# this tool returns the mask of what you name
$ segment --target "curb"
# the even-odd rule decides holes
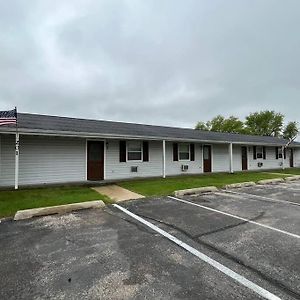
[[[3,222],[9,221],[14,219],[11,217],[2,217],[4,218],[0,218],[0,224]]]
[[[264,184],[271,184],[275,183],[284,182],[284,179],[282,178],[276,178],[274,179],[267,179],[258,181],[257,184],[263,185]]]
[[[22,210],[17,211],[14,217],[14,220],[21,220],[28,219],[34,217],[49,215],[54,214],[60,214],[79,210],[91,208],[101,208],[105,206],[104,202],[101,200],[98,200],[94,201],[90,201],[70,204],[55,206],[38,208]]]
[[[247,182],[243,182],[239,183],[228,184],[224,186],[225,189],[238,188],[243,187],[247,187],[256,185],[256,183],[251,181]]]
[[[286,181],[291,181],[300,180],[300,176],[299,175],[295,175],[295,176],[286,177],[285,180]]]
[[[214,186],[206,186],[208,187],[203,187],[195,188],[180,190],[174,192],[174,195],[178,197],[179,196],[190,195],[204,193],[209,192],[213,192],[219,190]]]

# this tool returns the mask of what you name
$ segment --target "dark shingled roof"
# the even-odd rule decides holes
[[[181,128],[149,125],[119,122],[98,120],[82,119],[44,115],[22,113],[18,113],[18,123],[20,130],[29,131],[31,130],[37,132],[52,131],[62,134],[65,132],[71,132],[75,135],[79,135],[84,133],[98,135],[125,136],[164,139],[173,140],[180,139],[205,141],[218,142],[249,143],[266,144],[273,144],[283,145],[287,143],[287,140],[266,136],[258,136],[224,133],[197,130],[185,128]],[[294,143],[294,145],[300,145],[300,143]]]

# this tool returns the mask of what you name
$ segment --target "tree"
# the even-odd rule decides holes
[[[234,116],[227,118],[221,115],[218,115],[211,120],[206,122],[199,121],[194,129],[202,130],[220,132],[247,134],[266,136],[271,136],[289,138],[293,138],[299,133],[298,122],[290,122],[283,128],[284,115],[280,113],[273,111],[266,110],[249,114],[246,118],[245,122]]]
[[[295,122],[289,122],[285,127],[283,131],[283,137],[286,139],[291,139],[295,138],[298,134],[299,132],[298,123],[294,121]]]
[[[254,135],[273,136],[277,137],[280,136],[282,129],[284,116],[280,113],[276,113],[275,111],[271,111],[265,110],[267,111],[263,111],[252,113],[251,113],[246,117],[246,121],[245,122],[246,128],[249,133]]]
[[[213,131],[223,132],[234,133],[244,133],[244,123],[236,117],[232,116],[231,116],[228,118],[227,119],[220,115],[212,119],[211,124],[212,128],[210,129]]]
[[[210,122],[205,122],[207,123],[200,121],[196,124],[195,128],[196,130],[209,131],[211,130],[211,127]]]
[[[244,124],[243,122],[236,117],[232,116],[228,118],[223,117],[225,116],[219,115],[215,117],[210,121],[204,122],[198,122],[195,128],[195,129],[202,130],[219,132],[238,133],[245,133]]]

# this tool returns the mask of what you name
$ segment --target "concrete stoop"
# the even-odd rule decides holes
[[[126,189],[121,187],[117,185],[108,185],[104,186],[96,187],[91,188],[101,194],[108,196],[111,199],[116,202],[121,202],[121,201],[137,199],[144,198],[144,196]]]

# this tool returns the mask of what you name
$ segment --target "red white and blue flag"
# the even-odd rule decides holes
[[[5,125],[17,125],[17,112],[16,107],[14,110],[6,111],[0,111],[0,126]]]

